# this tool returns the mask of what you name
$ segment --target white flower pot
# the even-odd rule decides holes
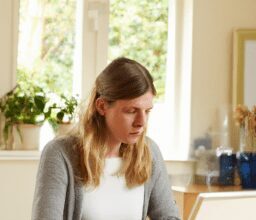
[[[40,137],[41,125],[25,124],[21,124],[14,126],[13,133],[14,140],[13,147],[14,150],[37,150],[39,149],[40,141]]]

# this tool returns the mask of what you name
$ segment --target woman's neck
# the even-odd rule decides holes
[[[106,157],[119,157],[120,155],[119,151],[120,149],[121,143],[114,143],[108,142],[106,143],[108,147],[108,151],[107,152]]]

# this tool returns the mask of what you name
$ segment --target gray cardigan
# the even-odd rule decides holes
[[[83,197],[83,184],[74,177],[80,177],[79,160],[79,156],[74,147],[74,138],[68,137],[70,138],[63,138],[55,139],[47,144],[42,153],[38,170],[33,205],[32,216],[32,220],[82,220],[82,209]],[[153,220],[179,220],[177,208],[170,189],[169,181],[165,166],[160,152],[155,143],[150,140],[150,147],[153,160],[152,173],[152,177],[145,183],[143,212],[143,220],[148,216]]]

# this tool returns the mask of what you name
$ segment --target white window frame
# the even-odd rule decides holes
[[[162,137],[166,139],[164,141],[160,140],[159,143],[163,156],[165,160],[188,160],[190,157],[190,149],[191,151],[190,143],[191,123],[190,125],[191,117],[191,94],[192,52],[192,24],[193,0],[169,0],[168,39],[167,69],[166,78],[165,103],[157,107],[155,114],[160,115],[165,114],[157,125],[153,130],[160,130]]]
[[[99,0],[95,1],[83,0],[77,0],[78,5],[77,16],[83,19],[77,22],[76,34],[78,43],[76,45],[78,46],[75,50],[76,57],[74,66],[79,69],[74,71],[78,73],[78,77],[75,77],[74,84],[73,88],[75,89],[74,93],[80,94],[83,99],[87,98],[91,90],[93,84],[97,76],[104,68],[107,64],[108,38],[108,27],[109,5],[109,0]]]
[[[20,0],[12,0],[12,6],[13,4],[12,11],[12,42],[13,40],[12,49],[13,57],[12,61],[11,76],[11,86],[12,88],[16,85],[17,81],[16,72],[17,74],[17,64],[18,46],[18,42],[19,24],[19,9],[20,3],[19,5]]]

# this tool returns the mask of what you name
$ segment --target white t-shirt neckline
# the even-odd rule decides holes
[[[120,170],[122,163],[122,157],[110,157],[105,159],[105,165],[103,173],[101,180],[100,186],[94,189],[90,188],[84,188],[83,213],[83,219],[88,220],[109,220],[107,219],[116,220],[141,220],[142,218],[143,207],[144,199],[144,185],[139,186],[131,189],[127,188],[124,176],[120,176],[114,175]]]

